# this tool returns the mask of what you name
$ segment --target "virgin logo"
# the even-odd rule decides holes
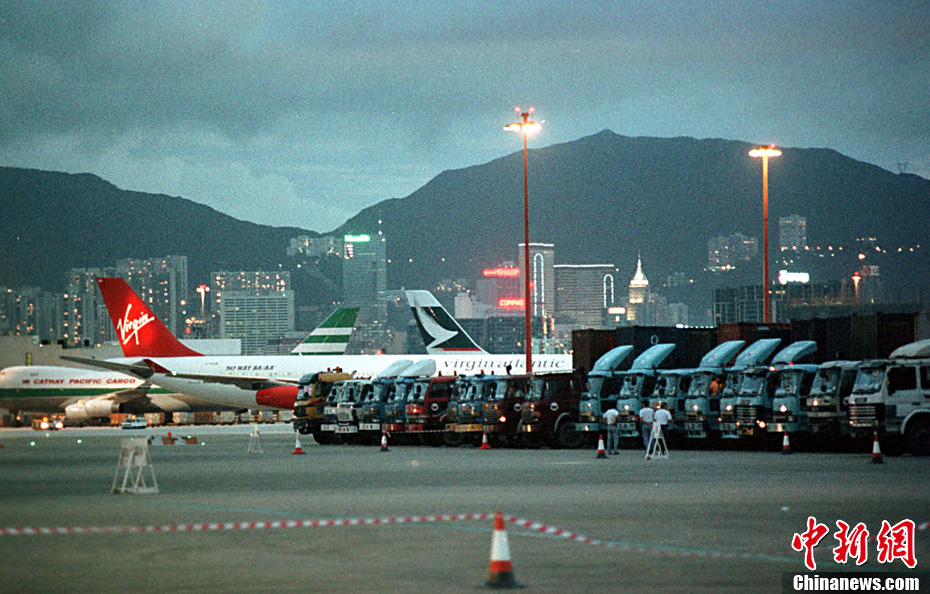
[[[144,312],[137,318],[133,320],[129,319],[130,312],[132,305],[128,304],[123,319],[117,321],[117,330],[120,335],[121,344],[126,345],[130,339],[135,339],[135,344],[139,346],[139,330],[156,319]]]

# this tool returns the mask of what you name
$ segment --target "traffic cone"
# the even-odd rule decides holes
[[[478,449],[480,449],[484,450],[491,449],[491,446],[489,445],[486,432],[483,432],[482,437],[482,442]]]
[[[295,434],[295,442],[296,440],[295,448],[292,452],[292,454],[297,455],[301,455],[305,454],[305,452],[302,448],[301,444],[299,440],[299,435]]]
[[[388,447],[387,437],[387,433],[383,431],[382,435],[380,452],[386,452],[390,451]]]
[[[883,457],[880,448],[878,436],[877,431],[874,434],[873,444],[872,459],[871,458],[872,463],[883,463]]]
[[[606,459],[607,457],[605,450],[605,446],[603,436],[599,435],[597,454],[596,459]]]
[[[509,546],[502,513],[498,511],[495,515],[495,519],[490,558],[489,575],[486,585],[495,588],[512,588],[521,587],[516,583],[513,573],[510,558]]]
[[[787,432],[785,432],[783,440],[782,453],[786,455],[792,453],[790,446],[789,437]]]

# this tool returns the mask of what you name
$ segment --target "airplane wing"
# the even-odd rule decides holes
[[[298,380],[278,379],[265,377],[218,375],[187,373],[177,373],[170,370],[150,359],[143,359],[144,364],[148,366],[150,373],[160,373],[176,378],[196,380],[206,383],[233,385],[245,390],[252,390],[257,391],[276,387],[297,385]]]
[[[146,365],[141,361],[137,361],[130,363],[123,363],[87,358],[62,355],[61,359],[79,363],[90,366],[124,373],[142,379],[148,379],[155,373]]]
[[[148,399],[148,394],[152,387],[152,384],[146,382],[134,388],[120,391],[106,396],[109,399],[119,403],[125,403],[143,399]]]

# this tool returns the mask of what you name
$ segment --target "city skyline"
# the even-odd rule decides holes
[[[750,4],[733,0],[724,2],[542,3],[528,20],[501,18],[515,9],[504,5],[399,5],[374,1],[342,8],[286,3],[173,4],[122,8],[106,2],[62,3],[8,2],[0,6],[5,110],[0,123],[0,164],[56,171],[94,173],[125,189],[182,196],[246,220],[327,232],[372,203],[409,195],[442,171],[472,166],[518,151],[517,142],[500,128],[511,121],[513,105],[534,105],[544,125],[531,150],[573,140],[607,129],[628,136],[720,138],[797,147],[827,147],[858,160],[930,177],[927,122],[930,103],[930,43],[924,29],[930,18],[930,6],[923,2],[849,4],[830,2]],[[376,26],[358,28],[359,18]]]

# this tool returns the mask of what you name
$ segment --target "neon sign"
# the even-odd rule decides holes
[[[484,277],[513,278],[520,276],[520,269],[513,267],[499,267],[497,268],[484,269],[482,273]]]
[[[503,308],[525,308],[525,302],[523,298],[505,298],[507,297],[498,299],[498,307]]]

